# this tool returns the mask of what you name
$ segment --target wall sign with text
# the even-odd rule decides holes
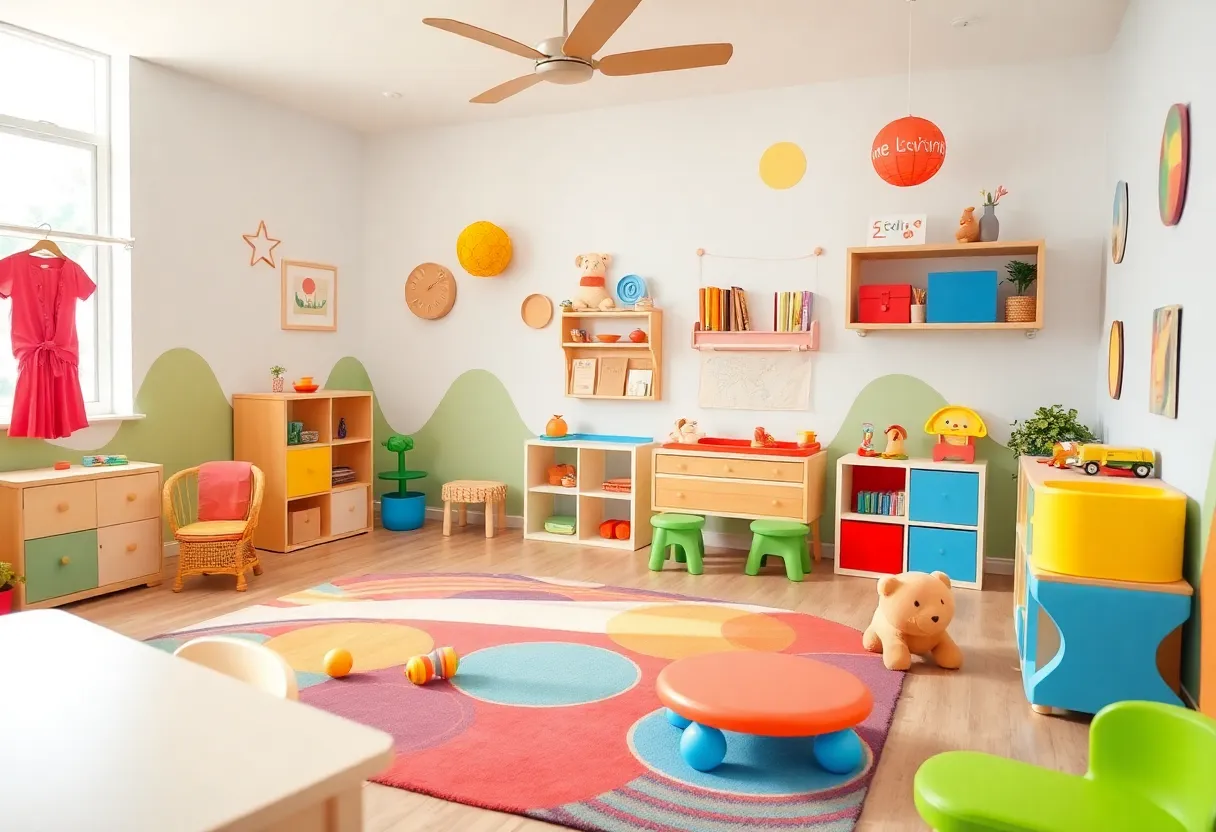
[[[927,215],[892,215],[872,218],[867,235],[867,246],[919,245],[926,243]]]

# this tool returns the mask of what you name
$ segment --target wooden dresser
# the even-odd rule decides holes
[[[799,521],[811,526],[816,561],[820,556],[819,519],[822,513],[828,452],[822,450],[812,456],[761,456],[744,453],[725,453],[700,450],[690,445],[688,450],[658,447],[653,454],[652,508],[659,512],[676,512],[748,519],[783,519]]]
[[[162,465],[132,461],[129,465],[106,467],[74,466],[67,470],[37,469],[0,473],[0,561],[11,562],[27,582],[17,586],[14,609],[51,607],[143,584],[152,586],[160,583],[163,555],[161,508]]]

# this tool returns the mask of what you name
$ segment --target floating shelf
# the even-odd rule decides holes
[[[648,317],[651,313],[659,311],[656,309],[650,310],[636,310],[604,311],[585,311],[581,312],[577,311],[563,312],[562,319],[575,318],[639,318]]]
[[[693,349],[720,351],[817,351],[819,346],[819,321],[812,321],[810,330],[789,332],[765,331],[702,331],[699,324],[694,325],[692,343]]]
[[[632,342],[603,342],[593,341],[591,342],[563,342],[562,346],[565,348],[582,349],[634,349],[649,350],[649,342],[636,343]]]
[[[657,309],[645,311],[599,312],[568,312],[562,314],[561,343],[565,359],[564,393],[568,398],[575,398],[626,401],[653,401],[661,399],[662,383],[662,311]],[[651,370],[651,391],[649,396],[579,394],[573,393],[573,362],[579,358],[597,359],[595,390],[599,390],[599,376],[603,361],[618,358],[626,363],[626,386],[630,370]],[[607,343],[594,341],[578,342],[568,341],[570,330],[583,328],[579,322],[584,319],[598,320],[611,319],[632,319],[631,326],[637,327],[637,319],[643,319],[641,326],[647,333],[648,341],[641,343],[626,341]]]

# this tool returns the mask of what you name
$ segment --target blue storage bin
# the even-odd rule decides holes
[[[997,321],[997,296],[998,276],[996,270],[980,270],[976,271],[936,272],[928,274],[926,321],[930,323],[984,323]]]
[[[909,526],[908,549],[908,571],[929,572],[940,571],[949,576],[952,581],[974,583],[977,577],[977,532],[971,531],[914,526]]]
[[[910,475],[910,494],[908,514],[910,522],[923,522],[967,526],[978,525],[979,499],[979,475],[975,472],[943,470],[912,469]]]

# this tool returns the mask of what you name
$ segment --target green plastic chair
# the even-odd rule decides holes
[[[937,832],[1208,832],[1216,828],[1216,720],[1178,706],[1140,701],[1125,701],[1110,705],[1096,715],[1091,726],[1089,771],[1083,776],[1074,776],[983,753],[962,751],[942,753],[930,758],[917,771],[914,782],[915,803],[920,816]]]
[[[811,572],[812,567],[808,540],[809,526],[800,522],[779,520],[755,520],[750,525],[753,537],[745,569],[747,575],[756,577],[770,555],[784,559],[788,579],[797,582],[803,581],[804,574]]]
[[[688,574],[699,575],[703,572],[704,543],[701,530],[706,522],[702,516],[671,513],[652,515],[650,522],[654,529],[649,566],[650,571],[662,571],[665,562],[674,552],[674,558],[677,563],[687,563]]]

